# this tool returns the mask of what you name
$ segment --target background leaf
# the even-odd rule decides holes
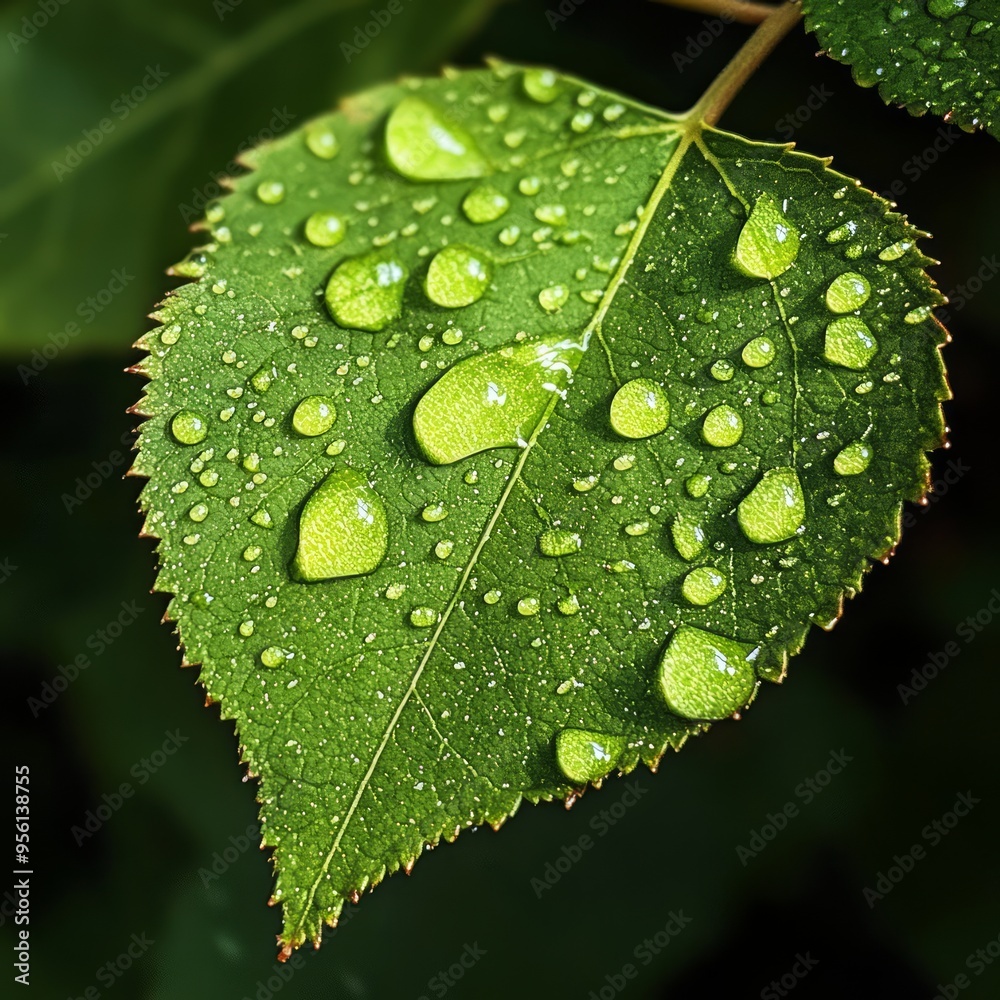
[[[911,228],[870,195],[817,159],[683,124],[566,77],[503,66],[373,91],[253,154],[256,170],[210,212],[213,241],[179,269],[201,277],[165,301],[142,369],[150,375],[138,471],[152,478],[143,495],[148,532],[162,539],[159,587],[177,595],[170,610],[210,695],[237,723],[251,772],[260,775],[264,842],[275,849],[287,947],[313,937],[357,894],[463,827],[502,823],[521,801],[555,797],[661,753],[752,700],[758,677],[779,680],[812,621],[831,624],[872,558],[883,558],[897,541],[901,503],[925,490],[927,450],[941,441],[942,378],[932,292]],[[733,676],[719,681],[720,655]]]
[[[880,0],[862,5],[845,0],[803,0],[806,22],[830,56],[851,66],[855,81],[865,87],[877,86],[885,102],[904,105],[913,114],[935,113],[969,131],[980,128],[1000,138],[1000,8],[994,0]]]

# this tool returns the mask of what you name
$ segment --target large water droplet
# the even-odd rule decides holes
[[[473,189],[465,198],[462,203],[463,211],[471,222],[479,224],[491,222],[501,217],[509,208],[509,200],[497,189],[488,185],[482,185]]]
[[[203,417],[191,410],[181,410],[172,418],[170,426],[172,435],[180,443],[186,445],[192,445],[200,443],[206,438],[208,431],[207,423]]]
[[[692,561],[700,556],[706,545],[706,539],[704,531],[697,519],[684,513],[678,513],[671,525],[671,537],[678,552],[686,561]]]
[[[421,398],[414,412],[413,425],[417,442],[427,460],[435,464],[449,464],[489,448],[523,445],[532,434],[555,393],[563,392],[585,349],[585,344],[555,336],[535,341],[527,341],[487,353],[470,356],[447,371]]]
[[[330,474],[309,496],[300,515],[298,545],[291,569],[293,577],[301,581],[318,581],[366,574],[377,568],[385,556],[388,543],[388,524],[384,503],[365,478],[353,469],[343,469]]]
[[[735,373],[735,367],[732,362],[727,359],[718,359],[712,365],[710,370],[712,377],[718,381],[730,381],[733,377]]]
[[[336,409],[332,400],[327,397],[317,396],[306,397],[296,407],[292,416],[292,425],[295,431],[304,437],[314,437],[326,433],[333,425],[336,419]]]
[[[557,733],[555,741],[557,762],[564,776],[576,785],[596,781],[609,773],[627,746],[625,738],[582,729],[566,728]]]
[[[376,251],[343,261],[334,271],[326,287],[325,300],[332,317],[340,326],[373,332],[379,331],[401,315],[404,288],[409,272],[403,262],[385,251]]]
[[[754,488],[740,503],[738,509],[738,522],[744,534],[750,541],[762,544],[779,542],[794,536],[805,521],[805,504],[804,495],[796,471],[790,467],[780,467],[766,472]]]
[[[702,436],[706,443],[715,447],[729,447],[737,444],[743,435],[744,425],[741,416],[732,408],[725,404],[714,407],[705,417],[702,428]]]
[[[526,94],[533,100],[540,103],[551,103],[558,95],[560,91],[557,74],[548,69],[538,68],[526,70],[523,77],[523,87]]]
[[[826,330],[824,351],[826,359],[833,363],[854,370],[860,370],[867,366],[878,349],[877,341],[866,324],[857,317],[849,316],[840,318],[830,323]]]
[[[304,232],[308,241],[318,247],[333,247],[342,241],[346,233],[346,225],[343,217],[331,212],[316,212],[309,216],[304,225]]]
[[[759,648],[689,626],[681,626],[673,634],[661,660],[659,671],[660,688],[668,709],[685,718],[715,720],[724,719],[748,703],[757,683],[753,665],[759,653]]]
[[[539,548],[543,555],[551,557],[565,556],[579,551],[582,546],[582,540],[579,534],[563,529],[550,529],[539,535]]]
[[[692,604],[702,606],[712,603],[726,590],[727,580],[725,574],[711,567],[698,567],[687,574],[682,584],[682,593],[685,599]]]
[[[481,177],[490,172],[490,166],[473,139],[459,124],[449,121],[435,108],[418,97],[410,96],[401,100],[389,117],[386,126],[385,145],[388,161],[401,175],[413,180],[449,180]]]
[[[833,313],[849,313],[861,308],[870,297],[871,289],[869,282],[861,275],[855,272],[846,272],[833,280],[826,293],[826,305]]]
[[[740,271],[750,277],[773,279],[788,269],[796,259],[799,249],[799,233],[775,202],[767,195],[762,195],[757,201],[738,239],[734,262]]]
[[[435,304],[449,308],[458,308],[474,303],[484,295],[492,277],[492,264],[483,252],[465,245],[453,244],[442,249],[432,259],[426,276],[425,289],[427,295]]]
[[[627,382],[617,390],[610,406],[610,423],[615,432],[626,438],[643,439],[660,433],[668,427],[670,410],[668,396],[659,385],[651,380],[642,378]]]
[[[741,355],[744,363],[753,368],[764,368],[773,362],[775,355],[775,345],[769,338],[761,336],[752,340],[745,345]]]
[[[856,442],[848,445],[838,453],[834,460],[834,468],[837,473],[844,476],[861,474],[867,469],[873,454],[871,446],[863,442]]]

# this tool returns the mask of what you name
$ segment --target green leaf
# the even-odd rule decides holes
[[[802,0],[807,28],[815,33],[828,55],[851,66],[855,81],[866,88],[877,85],[884,102],[905,105],[914,116],[930,111],[946,118],[969,132],[981,127],[995,137],[1000,137],[1000,7],[995,0],[876,0],[864,4],[842,0]]]
[[[942,441],[942,330],[930,313],[940,297],[927,278],[915,231],[883,201],[817,159],[662,113],[578,81],[497,63],[492,69],[382,87],[254,153],[255,168],[213,214],[208,242],[180,270],[200,278],[169,295],[157,314],[162,325],[142,339],[148,383],[137,473],[150,477],[141,497],[183,644],[224,717],[235,719],[250,773],[260,776],[264,844],[274,847],[285,954],[336,920],[344,902],[466,827],[502,824],[524,800],[571,798],[612,771],[657,764],[666,750],[747,706],[763,680],[779,681],[813,622],[830,626],[874,559],[887,557],[899,537],[901,504],[926,490],[927,452]],[[317,212],[338,216],[336,245],[308,238]]]

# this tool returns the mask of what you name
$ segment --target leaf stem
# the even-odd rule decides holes
[[[666,5],[695,12],[712,14],[722,18],[749,24],[759,24],[772,14],[776,8],[773,4],[763,3],[752,0],[657,0]]]
[[[784,37],[803,16],[798,0],[788,0],[783,5],[773,8],[773,12],[767,17],[685,116],[690,123],[714,126],[744,85]]]

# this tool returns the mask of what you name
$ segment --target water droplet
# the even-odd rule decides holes
[[[775,356],[775,347],[773,342],[768,338],[761,336],[752,340],[745,345],[741,355],[744,363],[753,368],[762,368],[772,363]]]
[[[265,667],[272,668],[276,668],[285,664],[293,655],[290,651],[276,646],[271,646],[262,651],[260,655],[261,662]]]
[[[420,628],[429,628],[435,625],[438,620],[438,612],[432,608],[423,606],[412,609],[409,616],[410,623],[414,626]]]
[[[714,408],[705,416],[702,428],[702,436],[706,443],[715,447],[729,447],[738,443],[743,434],[744,426],[742,418],[736,411],[727,405],[723,404]]]
[[[477,483],[479,478],[478,472],[475,470],[469,470],[463,477],[465,483],[471,485]]]
[[[489,605],[495,605],[500,599],[502,595],[501,591],[497,589],[493,589],[484,593],[483,598],[484,602]]]
[[[259,509],[249,516],[250,521],[258,526],[269,529],[274,528],[274,523],[268,511],[264,509]]]
[[[478,178],[490,172],[489,164],[470,135],[456,123],[448,121],[438,110],[418,97],[408,96],[399,103],[390,115],[386,125],[385,146],[388,162],[402,175],[412,180],[448,180]]]
[[[467,357],[450,369],[421,397],[414,412],[413,425],[416,439],[428,461],[438,465],[449,464],[489,448],[522,445],[532,434],[555,393],[565,388],[587,346],[573,341],[553,336]]]
[[[390,600],[397,600],[402,596],[406,589],[406,584],[396,582],[387,586],[385,593],[385,597]]]
[[[454,547],[454,542],[451,540],[441,540],[435,546],[435,555],[440,559],[446,559],[452,554]]]
[[[241,622],[238,628],[239,633],[244,637],[251,637],[254,633],[254,624],[253,620],[248,619]]]
[[[727,580],[725,574],[711,567],[699,567],[690,571],[686,576],[682,584],[682,593],[685,599],[694,605],[703,606],[714,602],[726,590]]]
[[[459,308],[476,302],[484,295],[492,278],[492,264],[483,252],[467,245],[453,244],[441,249],[430,262],[425,281],[425,290],[429,299],[438,305],[449,308]]]
[[[304,398],[296,407],[292,416],[292,425],[295,431],[304,437],[314,437],[326,433],[332,426],[336,419],[336,409],[332,400],[326,397],[316,395]]]
[[[929,305],[925,305],[916,308],[907,313],[904,319],[907,324],[916,324],[922,322],[930,317],[933,311],[933,307]]]
[[[863,369],[868,365],[878,349],[877,341],[866,324],[857,317],[842,317],[830,323],[826,330],[824,352],[826,357],[831,363],[855,370]]]
[[[308,241],[318,247],[333,247],[342,241],[346,233],[346,224],[343,218],[331,212],[316,212],[309,216],[304,225],[304,232]]]
[[[335,134],[331,127],[323,123],[317,122],[307,128],[305,135],[306,145],[313,154],[322,159],[329,160],[335,157],[339,149],[339,144]]]
[[[651,380],[642,378],[627,382],[618,389],[613,398],[610,409],[610,422],[614,431],[623,437],[635,439],[646,438],[660,433],[668,427],[670,410],[668,397],[661,387]]]
[[[525,71],[522,82],[525,93],[534,101],[545,104],[550,103],[558,97],[560,90],[557,74],[548,69],[530,69]]]
[[[518,613],[524,616],[532,616],[538,613],[540,609],[540,601],[535,597],[526,597],[520,599],[517,604],[517,609]]]
[[[805,502],[803,492],[796,471],[790,467],[780,467],[766,472],[749,494],[740,502],[738,509],[738,522],[744,534],[750,541],[765,544],[783,541],[794,536],[805,521]]]
[[[685,488],[688,494],[693,498],[698,499],[705,496],[709,488],[711,480],[711,476],[707,474],[702,473],[691,476],[685,481]]]
[[[837,227],[829,232],[826,237],[827,242],[832,243],[839,243],[854,236],[857,230],[857,222],[849,221]]]
[[[627,535],[634,537],[645,535],[649,530],[650,526],[648,521],[640,521],[631,523],[625,526],[624,530]]]
[[[719,359],[712,364],[710,371],[713,378],[719,381],[730,381],[733,377],[735,373],[735,367],[732,362],[726,359]]]
[[[763,405],[770,406],[778,402],[780,396],[775,390],[767,389],[761,395],[761,402]]]
[[[209,509],[207,505],[203,503],[199,503],[192,506],[188,512],[188,517],[194,522],[199,523],[203,521],[208,517]]]
[[[837,473],[844,476],[861,474],[867,469],[873,454],[871,446],[863,442],[856,442],[848,445],[838,453],[834,460],[834,468]]]
[[[619,574],[633,572],[636,568],[635,563],[628,560],[618,560],[607,567],[610,571]]]
[[[581,477],[574,480],[572,484],[574,490],[581,493],[590,491],[598,483],[598,477],[594,475],[590,475],[585,477]]]
[[[882,250],[879,254],[879,258],[884,261],[894,261],[902,257],[914,244],[910,241],[900,241]]]
[[[536,195],[541,190],[541,181],[539,177],[535,176],[528,176],[521,179],[518,183],[518,189],[523,195],[530,196]]]
[[[244,550],[242,557],[245,561],[252,562],[257,560],[261,555],[263,551],[261,546],[251,545]]]
[[[557,608],[560,613],[566,616],[576,615],[581,610],[581,606],[579,602],[578,598],[574,593],[560,599],[557,603]]]
[[[635,455],[629,454],[624,454],[615,458],[613,464],[615,469],[619,471],[626,471],[632,468],[635,462]]]
[[[567,211],[564,205],[558,204],[546,204],[537,206],[534,211],[535,218],[548,225],[555,226],[562,226],[567,224]]]
[[[570,121],[570,128],[577,133],[584,133],[590,129],[594,121],[594,116],[592,112],[588,110],[581,110],[574,114]]]
[[[757,685],[754,664],[759,652],[759,648],[689,626],[681,626],[673,634],[661,660],[659,671],[660,689],[668,708],[677,715],[692,719],[724,719],[748,703]]]
[[[252,387],[258,392],[263,393],[267,392],[270,387],[272,382],[277,378],[277,370],[274,364],[269,362],[261,366],[251,377],[250,382]]]
[[[404,264],[386,251],[376,251],[346,260],[337,266],[330,278],[325,291],[325,301],[332,317],[340,326],[377,333],[401,315],[404,288],[409,272]]]
[[[706,546],[706,538],[703,528],[694,517],[680,512],[671,524],[671,536],[676,549],[683,559],[690,561],[697,559],[702,553]]]
[[[578,552],[582,546],[582,540],[579,534],[563,529],[551,529],[542,533],[539,537],[539,548],[543,555],[550,557],[559,557],[568,555]]]
[[[615,762],[625,750],[627,744],[625,738],[582,729],[566,728],[557,733],[555,740],[557,763],[564,776],[576,785],[596,781],[605,776],[613,769]]]
[[[385,556],[388,543],[388,523],[384,503],[365,478],[353,469],[343,469],[329,474],[307,499],[300,515],[298,545],[291,569],[293,577],[301,581],[318,581],[365,574],[377,568]]]
[[[855,272],[846,272],[833,280],[826,292],[826,305],[833,313],[848,313],[861,308],[870,297],[871,289],[869,282],[861,275]]]
[[[928,0],[927,7],[929,13],[936,17],[943,19],[948,19],[964,10],[966,8],[968,0]]]
[[[198,414],[189,410],[181,410],[171,419],[171,433],[180,444],[189,445],[198,444],[206,438],[208,431],[207,422]]]
[[[462,203],[463,210],[469,220],[474,223],[479,224],[495,221],[507,212],[510,204],[508,199],[494,187],[487,185],[482,185],[473,189],[465,198]]]
[[[330,443],[325,449],[325,453],[330,456],[335,456],[343,452],[347,442],[343,439],[339,439]]]
[[[446,329],[441,335],[441,339],[443,343],[450,346],[454,346],[461,343],[464,338],[464,332],[460,329]]]
[[[256,189],[256,194],[259,200],[264,203],[270,205],[274,205],[280,203],[285,198],[285,187],[282,182],[275,180],[267,180],[259,183]]]
[[[569,296],[569,290],[567,286],[560,284],[542,289],[538,294],[538,299],[539,303],[546,312],[553,313],[558,311],[567,303]]]
[[[442,503],[438,502],[434,502],[425,506],[421,511],[421,517],[425,522],[435,523],[444,520],[448,515],[448,511]]]
[[[799,233],[774,201],[767,195],[762,195],[757,201],[739,236],[733,261],[740,271],[750,277],[773,279],[787,270],[796,259],[799,249]]]

